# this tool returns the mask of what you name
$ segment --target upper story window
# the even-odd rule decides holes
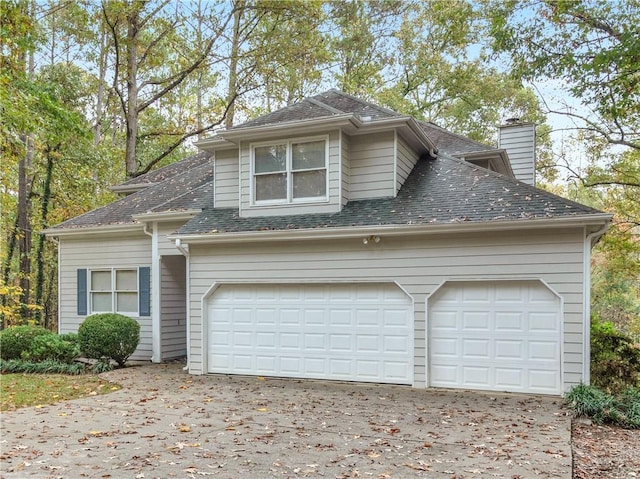
[[[254,145],[252,151],[253,197],[254,203],[286,203],[325,200],[327,196],[327,160],[328,154],[327,137],[309,139],[284,141],[275,143]]]

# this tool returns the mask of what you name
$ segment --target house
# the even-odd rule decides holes
[[[113,310],[136,318],[141,323],[141,342],[133,358],[157,361],[188,355],[188,372],[311,378],[559,395],[578,382],[589,382],[589,352],[590,250],[611,221],[608,215],[534,187],[534,125],[514,121],[500,128],[500,148],[490,147],[332,89],[285,108],[222,131],[198,143],[200,154],[116,186],[126,197],[49,229],[46,234],[57,239],[59,251],[60,332],[75,331],[88,314]]]

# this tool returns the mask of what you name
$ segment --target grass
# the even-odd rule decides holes
[[[102,380],[96,376],[88,374],[76,376],[53,374],[1,374],[0,379],[0,411],[5,412],[24,407],[36,407],[74,399],[108,393],[120,389],[118,385]]]

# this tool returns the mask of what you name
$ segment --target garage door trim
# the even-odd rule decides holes
[[[411,376],[411,386],[415,385],[416,364],[415,357],[416,348],[415,339],[416,318],[415,317],[415,299],[403,286],[396,281],[374,280],[369,280],[356,278],[338,279],[332,279],[328,278],[311,281],[303,281],[292,279],[271,279],[241,280],[225,280],[215,281],[209,288],[202,297],[200,301],[200,305],[202,314],[202,326],[200,343],[202,363],[202,373],[207,375],[209,370],[209,362],[208,353],[210,321],[208,307],[208,302],[215,293],[221,286],[234,285],[241,285],[245,286],[252,285],[266,286],[271,285],[324,285],[329,284],[336,285],[343,284],[347,285],[352,284],[368,284],[373,285],[377,284],[388,285],[392,285],[410,300],[410,305],[412,313],[408,339],[411,350],[410,360]]]
[[[561,394],[564,392],[565,346],[564,298],[543,279],[538,277],[520,277],[498,278],[473,278],[456,278],[443,280],[432,292],[428,294],[425,300],[425,337],[425,361],[426,387],[430,387],[431,383],[431,367],[432,363],[431,359],[430,344],[431,337],[430,333],[431,327],[429,315],[430,313],[430,302],[439,291],[446,286],[464,283],[491,283],[536,282],[541,284],[544,288],[555,296],[558,300],[559,328],[560,335],[559,346],[560,350],[559,353],[560,361],[559,368],[560,384],[557,394]]]

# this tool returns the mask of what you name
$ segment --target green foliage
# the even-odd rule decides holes
[[[55,336],[55,334],[45,328],[37,326],[22,325],[20,326],[13,326],[0,331],[0,357],[5,360],[20,359],[23,353],[28,351],[35,339],[40,336]]]
[[[105,313],[89,316],[80,326],[78,332],[78,338],[80,349],[87,357],[100,360],[104,358],[114,360],[120,367],[124,367],[127,359],[135,350],[139,342],[140,332],[140,326],[135,320],[123,315],[111,313]]]
[[[0,372],[3,374],[22,373],[33,374],[56,374],[79,375],[86,372],[86,368],[85,364],[75,363],[70,364],[53,360],[48,360],[40,362],[36,362],[19,359],[14,359],[10,360],[0,360]]]
[[[53,361],[70,364],[80,355],[80,351],[77,342],[69,341],[64,339],[60,336],[55,334],[49,334],[35,337],[27,350],[22,352],[21,358],[26,361],[36,362]]]
[[[623,391],[620,395],[616,396],[607,393],[595,386],[579,385],[574,387],[567,393],[565,400],[576,416],[586,416],[592,418],[596,424],[611,424],[634,429],[640,428],[640,389],[631,387]]]
[[[591,326],[591,380],[592,384],[610,393],[618,393],[629,387],[639,386],[640,374],[640,350],[633,343],[629,337],[617,331],[612,323],[599,321],[595,316]]]
[[[110,361],[111,360],[105,359],[99,359],[92,367],[91,369],[93,373],[98,374],[99,374],[113,370],[113,366]]]

